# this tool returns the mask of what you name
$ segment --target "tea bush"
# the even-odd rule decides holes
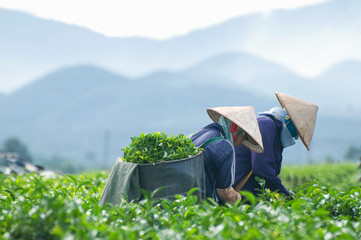
[[[359,182],[361,171],[356,163],[340,163],[336,164],[324,163],[322,164],[301,165],[293,166],[288,166],[286,165],[282,167],[282,171],[280,175],[282,182],[287,188],[291,189],[303,184],[304,184],[308,181],[318,180],[318,181],[326,183],[338,188],[342,189],[347,188],[353,185],[361,186]]]
[[[213,239],[361,239],[360,215],[361,211],[361,191],[359,187],[354,186],[340,190],[330,185],[315,180],[299,186],[293,190],[293,200],[278,193],[273,193],[266,189],[261,189],[258,197],[243,191],[243,200],[234,205],[218,205],[211,200],[198,204],[195,196],[191,195],[193,190],[189,192],[188,196],[177,196],[175,201],[164,200],[154,201],[150,193],[145,193],[145,199],[138,203],[128,203],[124,202],[117,206],[106,205],[102,207],[97,205],[109,173],[103,172],[85,173],[76,176],[70,175],[47,177],[31,174],[20,176],[10,176],[0,175],[0,239]]]

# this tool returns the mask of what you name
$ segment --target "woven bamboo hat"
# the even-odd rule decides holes
[[[263,146],[262,137],[260,132],[259,127],[253,106],[245,106],[239,107],[221,107],[211,108],[207,109],[207,113],[214,122],[218,123],[221,116],[223,116],[228,119],[234,123],[247,133],[257,144],[253,144],[248,140],[244,140],[241,144],[253,151],[258,153],[262,153],[264,151]]]
[[[310,143],[313,136],[318,108],[318,106],[311,103],[303,100],[283,93],[275,92],[277,98],[282,107],[285,108],[289,115],[297,130],[299,136],[301,140],[307,149],[310,150]]]

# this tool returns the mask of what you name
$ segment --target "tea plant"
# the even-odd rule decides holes
[[[361,171],[356,163],[341,163],[335,164],[325,163],[323,164],[302,165],[294,166],[283,166],[282,171],[280,175],[282,182],[288,189],[292,189],[297,187],[298,185],[302,185],[309,181],[317,180],[321,182],[327,183],[335,187],[343,189],[347,188],[354,185],[361,186],[359,179],[361,175]]]
[[[132,141],[129,146],[127,146],[122,149],[124,153],[123,160],[126,161],[136,163],[154,163],[164,161],[176,160],[190,157],[195,155],[199,153],[200,149],[195,146],[190,139],[185,136],[181,134],[177,136],[168,136],[164,133],[155,132],[147,134],[143,133],[138,137],[136,136],[131,138]]]
[[[243,200],[233,205],[219,205],[210,199],[197,205],[196,196],[192,195],[192,189],[186,197],[178,195],[174,201],[152,199],[152,194],[145,192],[145,199],[137,203],[132,203],[123,202],[116,206],[107,205],[100,207],[98,203],[107,178],[109,174],[104,171],[77,175],[67,175],[48,178],[34,174],[20,176],[10,176],[0,175],[0,239],[185,239],[361,239],[361,191],[359,187],[353,186],[340,190],[326,183],[317,181],[310,181],[293,189],[293,199],[264,188],[260,189],[260,194],[255,196],[247,192],[242,192]]]

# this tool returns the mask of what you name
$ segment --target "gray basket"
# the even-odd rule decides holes
[[[173,200],[175,195],[177,194],[186,196],[189,191],[193,188],[199,188],[192,194],[197,196],[198,201],[205,199],[205,177],[203,152],[200,153],[189,158],[177,160],[161,162],[152,164],[138,164],[129,162],[125,162],[118,158],[111,171],[99,202],[101,206],[107,203],[110,203],[114,205],[121,203],[124,199],[124,194],[126,195],[128,201],[138,201],[145,198],[144,197],[141,192],[141,188],[150,193],[161,187],[164,187],[156,193],[153,199],[167,198],[168,199]]]
[[[203,153],[202,152],[192,157],[179,160],[168,161],[151,164],[139,164],[139,169],[140,187],[145,190],[151,193],[159,187],[165,187],[155,194],[154,199],[161,198],[173,199],[176,194],[185,195],[193,188],[199,188],[192,194],[197,196],[199,201],[205,199],[205,177]]]

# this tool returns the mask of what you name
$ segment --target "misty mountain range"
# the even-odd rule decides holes
[[[0,102],[2,113],[0,117],[2,137],[9,136],[18,136],[28,143],[32,152],[45,156],[55,154],[83,161],[89,156],[94,156],[94,161],[103,166],[104,144],[104,133],[109,133],[110,137],[108,149],[109,155],[105,165],[109,167],[117,156],[122,155],[121,148],[130,143],[130,138],[143,132],[164,131],[169,134],[188,134],[211,122],[205,111],[208,107],[220,106],[249,105],[254,105],[257,113],[279,105],[275,97],[269,97],[261,93],[238,87],[233,83],[215,75],[211,79],[214,84],[206,84],[205,79],[211,78],[198,74],[194,76],[189,72],[158,72],[139,79],[129,79],[97,67],[87,65],[79,66],[65,68],[45,76],[23,88],[4,97]],[[323,161],[327,155],[341,159],[347,148],[360,142],[361,134],[357,119],[348,118],[336,115],[331,117],[324,115],[320,108],[311,152],[307,152],[300,141],[296,146],[285,150],[285,155],[288,163],[303,163],[313,158],[317,161]]]
[[[80,27],[38,18],[24,13],[0,9],[0,37],[0,65],[0,80],[12,82],[14,87],[26,82],[27,84],[8,94],[0,94],[0,141],[14,135],[28,144],[31,152],[38,156],[56,154],[85,162],[90,160],[90,155],[98,166],[111,166],[117,156],[122,154],[120,149],[130,143],[130,138],[143,132],[163,131],[174,134],[188,134],[211,122],[206,113],[208,107],[232,105],[254,105],[257,113],[279,105],[274,95],[275,90],[307,100],[320,106],[312,147],[308,153],[300,141],[296,145],[285,150],[285,163],[304,163],[312,159],[319,162],[330,156],[340,159],[348,147],[361,145],[361,131],[358,125],[361,118],[361,83],[358,79],[361,73],[360,36],[361,18],[356,10],[361,10],[361,2],[353,0],[328,2],[295,10],[273,12],[268,16],[257,14],[243,16],[209,28],[195,31],[187,35],[161,41],[139,38],[110,38]],[[342,60],[317,77],[311,78],[302,77],[291,70],[294,64],[306,68],[320,63],[328,65]]]
[[[186,35],[160,41],[143,38],[125,38],[107,37],[80,27],[50,20],[41,19],[25,13],[0,9],[0,62],[3,67],[0,73],[0,79],[7,81],[14,87],[62,67],[77,64],[90,64],[102,67],[129,77],[138,77],[159,70],[177,70],[184,69],[214,56],[228,52],[243,52],[268,60],[298,71],[312,72],[319,68],[324,69],[345,60],[353,59],[361,61],[361,17],[359,13],[361,9],[361,2],[356,0],[331,0],[324,3],[305,7],[293,10],[282,10],[274,11],[267,15],[263,14],[256,14],[241,16],[211,27],[194,31]],[[22,71],[13,71],[20,68]]]

